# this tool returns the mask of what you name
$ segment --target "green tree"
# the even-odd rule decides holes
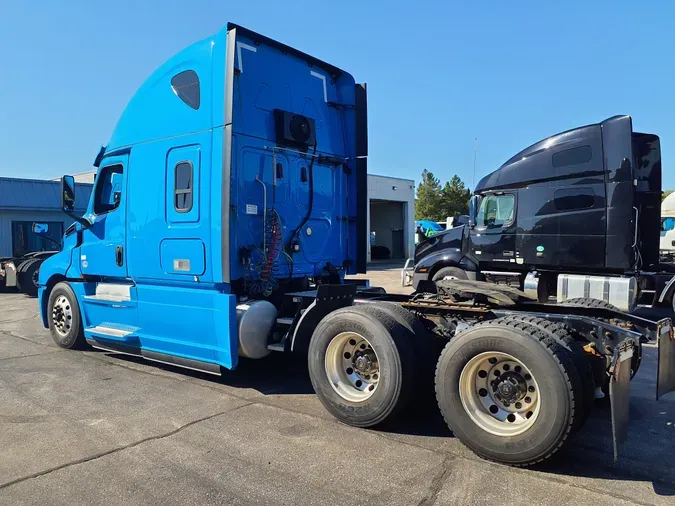
[[[672,190],[666,190],[662,192],[662,202],[664,201],[667,196],[674,192],[675,190],[671,189]]]
[[[442,205],[440,180],[434,176],[432,172],[424,169],[422,173],[421,180],[417,188],[415,206],[415,220],[437,220],[441,212],[441,203]]]
[[[452,217],[468,213],[469,209],[469,205],[470,191],[466,188],[464,183],[459,176],[453,175],[450,181],[446,182],[441,192],[441,211],[442,215],[439,219],[444,220],[448,217]]]

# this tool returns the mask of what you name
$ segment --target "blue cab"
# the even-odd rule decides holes
[[[350,73],[238,25],[229,24],[215,35],[195,43],[160,66],[139,88],[123,112],[108,143],[96,157],[97,177],[85,215],[74,216],[73,178],[65,175],[62,181],[62,207],[77,220],[64,234],[62,251],[45,261],[39,272],[39,306],[43,322],[59,345],[68,348],[89,345],[213,373],[236,367],[240,355],[258,358],[269,353],[270,345],[287,346],[284,334],[275,333],[285,295],[319,285],[325,280],[341,283],[345,275],[365,271],[365,227],[366,169],[365,85],[357,85]]]

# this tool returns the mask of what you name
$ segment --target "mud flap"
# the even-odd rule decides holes
[[[629,419],[630,393],[631,365],[633,354],[635,353],[633,340],[626,339],[618,345],[618,352],[610,379],[609,389],[610,395],[612,428],[613,434],[614,460],[616,462],[618,458],[619,448],[626,439],[628,430]]]
[[[675,390],[675,337],[671,324],[668,323],[661,326],[659,330],[658,341],[658,355],[657,390],[656,399],[658,400],[662,396],[669,392]]]

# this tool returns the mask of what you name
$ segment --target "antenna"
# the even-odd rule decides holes
[[[475,188],[475,179],[476,167],[477,147],[477,137],[475,137],[474,140],[474,154],[473,169],[472,184],[472,188]]]

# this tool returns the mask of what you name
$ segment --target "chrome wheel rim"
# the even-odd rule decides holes
[[[39,274],[39,270],[36,270],[32,275],[32,281],[35,287],[39,287],[38,282]]]
[[[380,379],[379,361],[377,355],[369,342],[360,334],[352,332],[343,332],[334,337],[330,342],[325,355],[325,370],[329,381],[334,391],[343,399],[352,402],[363,402],[370,398],[375,392]]]
[[[462,404],[466,412],[476,425],[487,432],[499,436],[515,436],[528,430],[535,422],[539,415],[541,403],[540,391],[536,381],[530,370],[519,360],[508,354],[500,352],[484,352],[472,358],[463,368],[459,381],[459,393]]]
[[[52,320],[54,327],[59,335],[66,336],[70,330],[72,323],[72,307],[70,301],[63,295],[59,295],[56,299],[52,308]]]
[[[459,278],[455,277],[457,276],[447,275],[442,278],[442,280],[458,280]]]

